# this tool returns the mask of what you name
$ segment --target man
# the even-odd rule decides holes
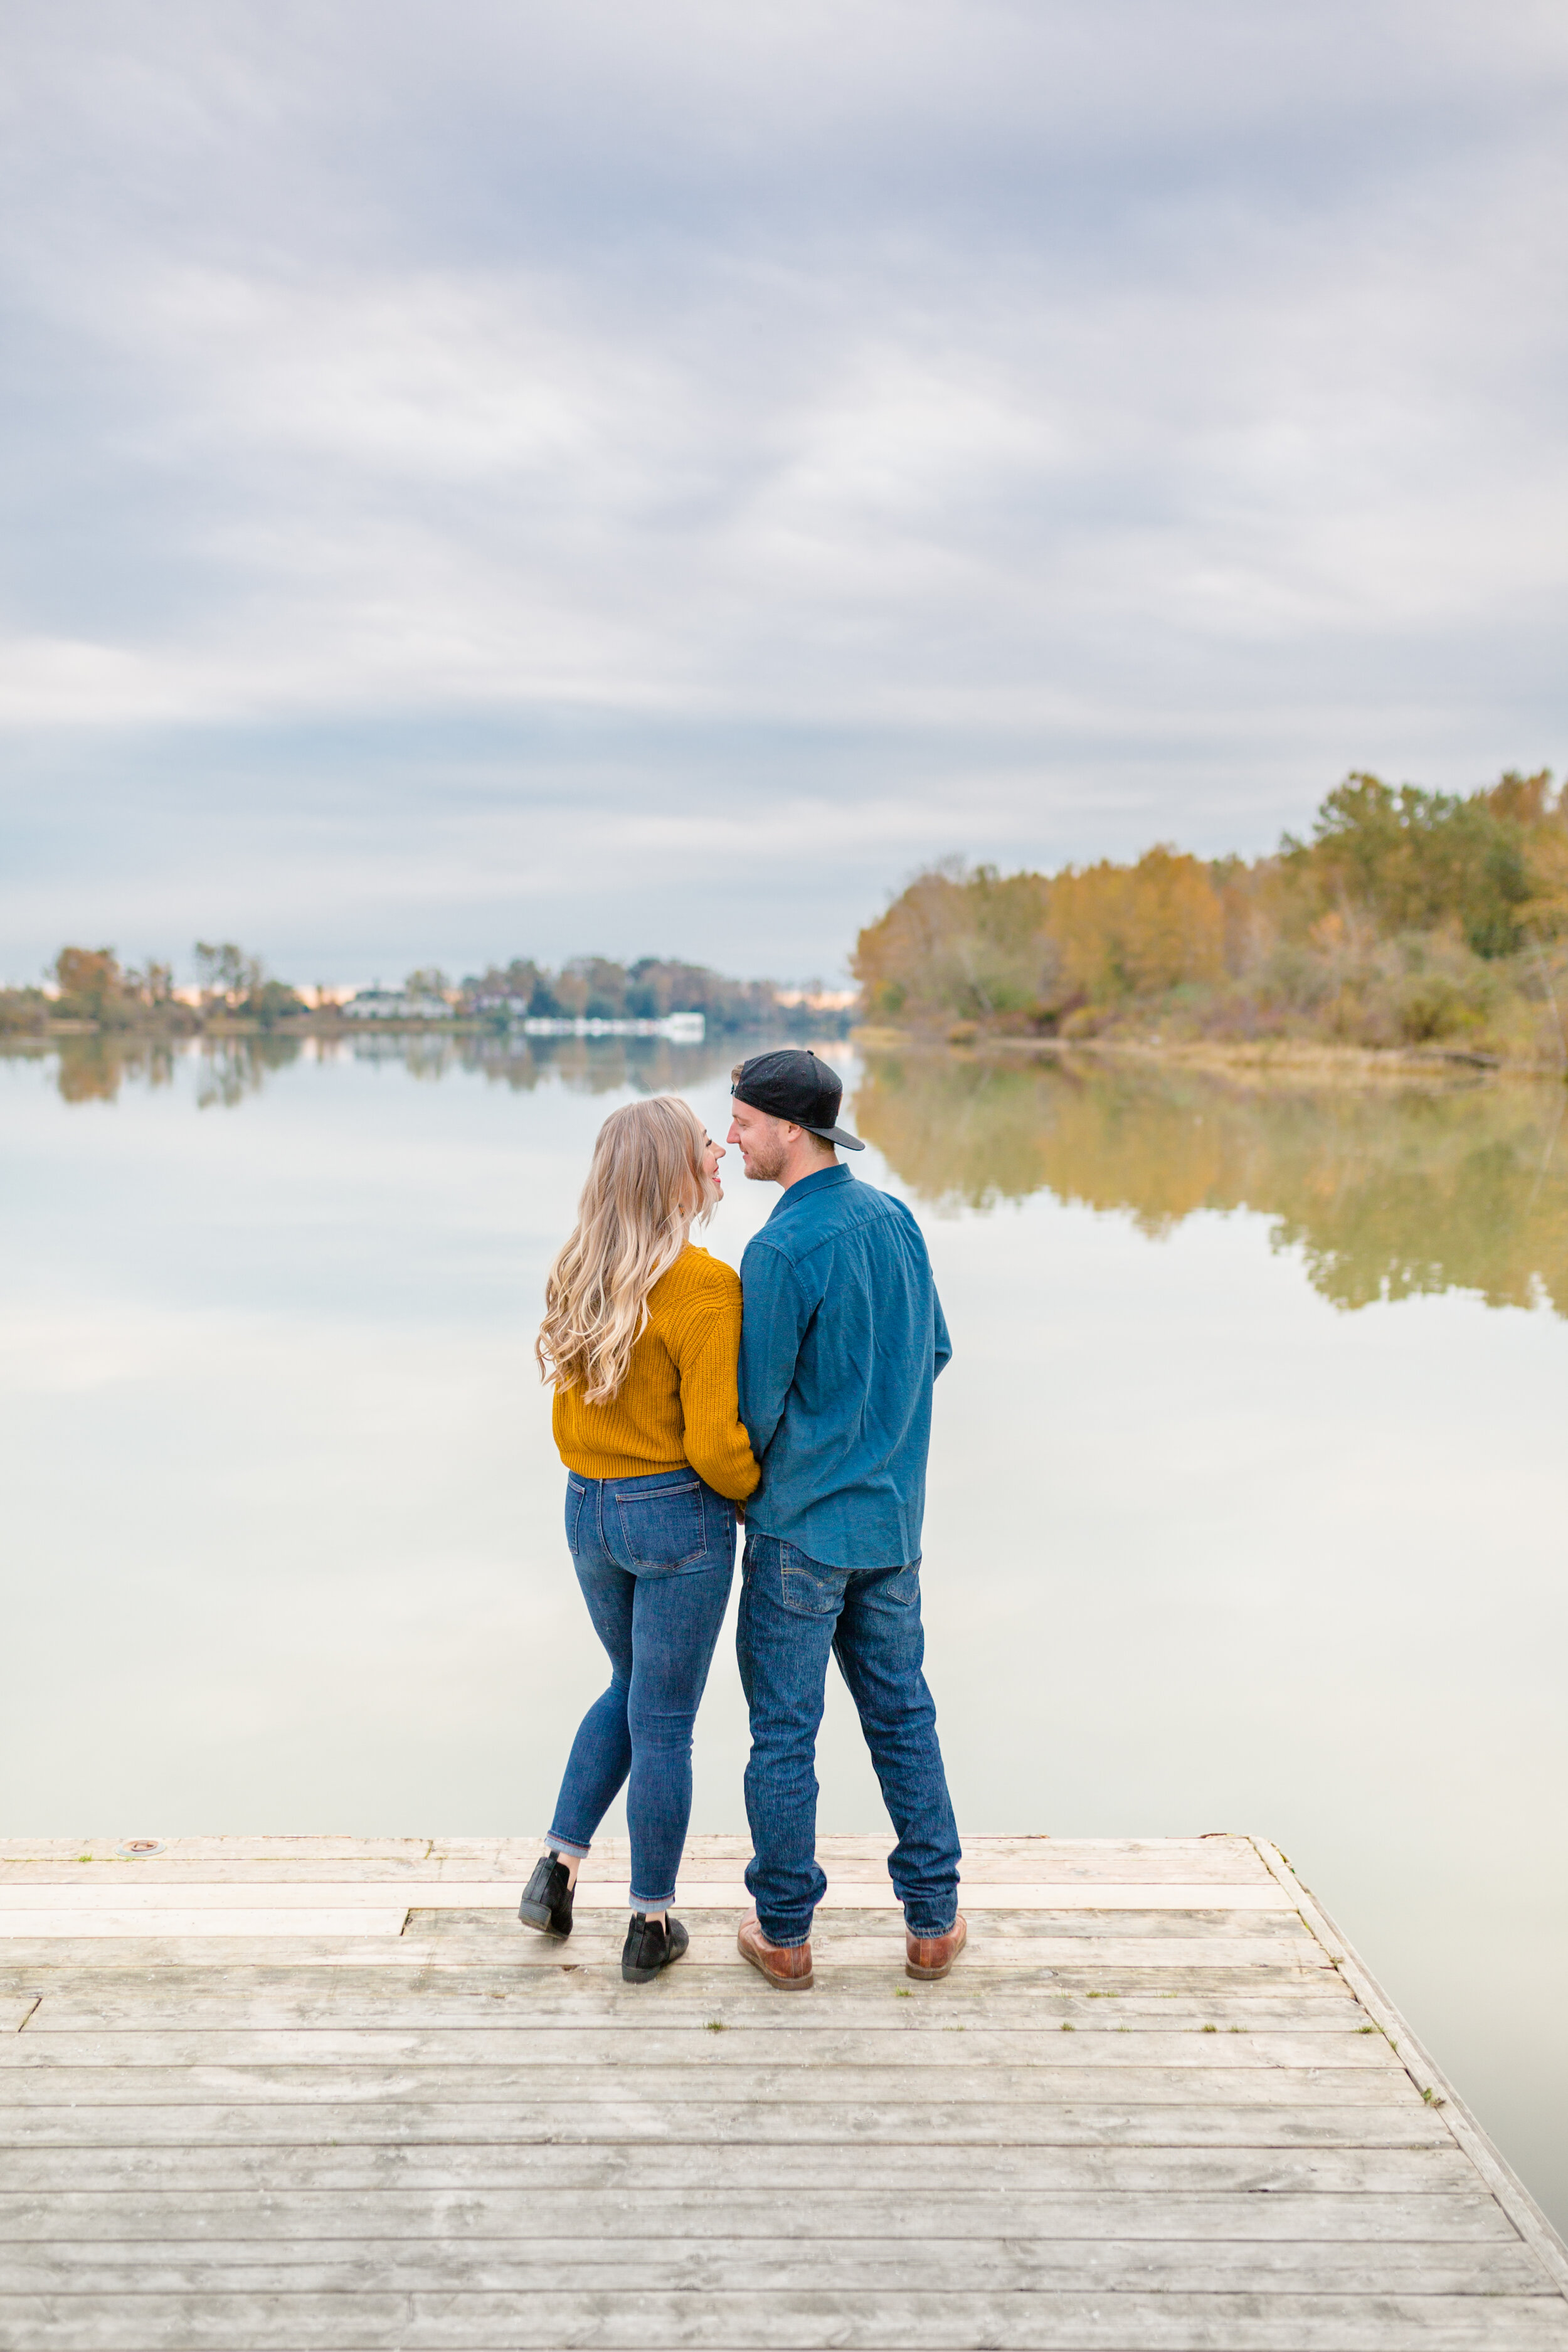
[[[827,1882],[816,1859],[816,1748],[831,1650],[855,1701],[898,1838],[889,1866],[907,1922],[907,1973],[925,1980],[945,1977],[967,1937],[957,1906],[959,1842],[923,1668],[919,1575],[932,1384],[952,1351],[923,1239],[904,1204],[852,1178],[835,1150],[865,1148],[837,1125],[843,1087],[835,1073],[808,1051],[781,1050],[749,1058],[733,1072],[731,1143],[738,1146],[748,1179],[779,1183],[784,1195],[743,1255],[740,1405],[763,1475],[748,1505],[737,1647],[753,1738],[744,1786],[754,1853],[745,1877],[757,1911],[740,1929],[741,1954],[778,1989],[812,1986],[811,1925]]]

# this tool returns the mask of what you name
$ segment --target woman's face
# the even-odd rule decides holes
[[[706,1174],[710,1181],[717,1197],[722,1198],[722,1186],[719,1174],[719,1163],[725,1155],[725,1147],[716,1142],[705,1133],[702,1163]]]

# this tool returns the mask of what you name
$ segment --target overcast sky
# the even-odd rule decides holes
[[[859,925],[920,863],[946,853],[1048,866],[1170,839],[1204,851],[1269,848],[1351,765],[1454,789],[1568,756],[1568,9],[1531,0],[50,0],[0,18],[0,362],[5,513],[0,546],[0,977],[31,978],[64,939],[187,958],[194,936],[234,936],[302,982],[579,951],[688,954],[735,971],[834,975]]]

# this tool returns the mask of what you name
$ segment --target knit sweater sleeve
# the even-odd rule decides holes
[[[738,1412],[737,1371],[741,1323],[740,1286],[731,1274],[722,1291],[716,1285],[686,1308],[667,1340],[679,1372],[686,1459],[709,1485],[733,1501],[743,1501],[757,1486],[761,1474]]]

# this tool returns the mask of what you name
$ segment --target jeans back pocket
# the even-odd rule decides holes
[[[575,1558],[579,1549],[579,1527],[585,1493],[585,1486],[574,1476],[569,1476],[566,1488],[564,1520],[566,1538],[570,1553]]]
[[[679,1568],[702,1556],[708,1548],[701,1485],[694,1478],[681,1485],[637,1493],[619,1492],[616,1499],[627,1556],[638,1568]]]
[[[815,1560],[790,1543],[779,1543],[781,1598],[785,1611],[799,1616],[837,1616],[843,1606],[849,1572]]]

